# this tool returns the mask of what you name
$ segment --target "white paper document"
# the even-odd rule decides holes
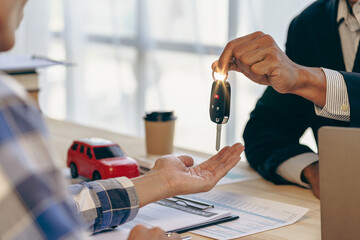
[[[0,56],[0,70],[3,71],[15,72],[19,71],[32,70],[39,68],[42,68],[51,66],[55,65],[64,64],[64,63],[56,61],[51,60],[46,58],[33,56],[29,55],[19,55],[3,54],[1,55]]]
[[[239,219],[193,231],[193,233],[217,239],[230,239],[237,238],[293,224],[306,214],[309,209],[279,202],[249,196],[241,195],[217,190],[213,190],[207,193],[196,194],[185,196],[188,198],[214,205],[216,207],[206,211],[221,211],[221,214],[211,216],[211,218],[217,218],[225,216],[228,214],[239,215]],[[189,213],[180,211],[157,204],[150,204],[139,210],[138,216],[131,222],[123,225],[113,231],[97,234],[91,237],[92,240],[118,239],[126,239],[130,231],[135,225],[140,223],[149,227],[158,226],[162,228],[166,231],[177,229],[181,226],[190,226],[200,221],[210,221],[209,217],[206,218],[200,214],[192,214],[189,219]]]
[[[230,211],[223,210],[216,208],[209,208],[205,210],[197,209],[169,200],[162,200],[158,202],[150,204],[140,209],[138,214],[134,220],[125,224],[114,230],[102,233],[96,234],[90,238],[94,240],[117,239],[126,239],[130,231],[135,225],[140,224],[150,227],[160,226],[166,232],[180,229],[223,218],[231,215]]]
[[[297,221],[307,213],[309,209],[279,202],[253,197],[215,190],[210,191],[212,192],[197,194],[189,196],[193,199],[206,202],[215,205],[215,208],[227,211],[231,211],[231,213],[239,216],[239,219],[225,223],[212,226],[193,231],[194,233],[217,239],[231,239],[241,237],[268,230],[281,227],[295,223]]]

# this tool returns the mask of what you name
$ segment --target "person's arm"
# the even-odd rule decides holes
[[[318,157],[308,147],[299,144],[299,139],[303,132],[309,125],[303,117],[304,113],[301,111],[305,108],[311,108],[306,101],[300,100],[297,97],[279,94],[269,88],[264,95],[259,101],[254,111],[251,116],[244,133],[244,137],[247,148],[246,153],[250,163],[257,170],[267,179],[271,180],[277,183],[291,182],[304,186],[308,186],[307,182],[301,178],[304,169],[308,166],[317,161]],[[228,66],[231,69],[238,71],[242,69],[244,74],[256,82],[268,85],[272,84],[278,92],[290,92],[289,89],[297,87],[295,82],[290,81],[284,85],[277,79],[284,73],[275,69],[277,67],[283,67],[287,65],[289,72],[281,77],[291,80],[297,76],[302,76],[302,80],[311,82],[316,76],[320,76],[321,81],[315,81],[314,87],[321,92],[324,88],[321,70],[309,68],[299,69],[300,74],[293,71],[292,68],[302,67],[291,61],[295,58],[297,63],[305,63],[309,58],[307,56],[312,53],[311,44],[305,42],[303,37],[300,43],[307,47],[303,48],[299,46],[299,36],[296,35],[304,36],[303,27],[298,25],[295,19],[290,26],[287,44],[287,53],[290,59],[280,50],[270,36],[264,34],[259,32],[233,41],[230,45],[229,49],[234,49],[231,61]],[[312,95],[305,91],[299,95],[315,102],[319,105],[323,105],[325,101],[325,97],[323,93],[316,93]],[[249,70],[254,69],[260,66],[268,67],[273,71],[273,80],[271,75],[266,73],[263,77],[254,74]],[[220,62],[227,57],[226,48],[218,62],[213,63],[213,68],[218,71],[223,71]],[[279,61],[271,66],[272,60]],[[226,59],[222,66],[227,66]],[[258,151],[259,148],[267,151]],[[308,82],[304,86],[310,86]],[[262,66],[261,60],[265,62]],[[297,49],[301,49],[300,54]],[[247,38],[243,44],[244,38]],[[264,48],[258,48],[259,45]],[[263,66],[269,63],[269,66]],[[251,63],[247,65],[243,63]]]
[[[228,43],[218,61],[214,62],[212,67],[214,71],[225,73],[230,70],[234,70],[242,73],[254,82],[264,85],[272,86],[278,93],[291,93],[302,97],[314,103],[316,113],[320,116],[342,121],[350,121],[350,109],[349,98],[347,94],[348,89],[347,85],[356,85],[352,80],[353,78],[360,79],[360,74],[352,75],[348,77],[348,73],[334,71],[326,69],[307,67],[296,63],[292,61],[292,56],[281,51],[272,37],[261,32],[255,32],[255,33],[235,39]],[[349,84],[346,79],[349,79]],[[354,96],[355,100],[358,97]]]
[[[126,178],[119,178],[96,181],[70,186],[70,193],[88,227],[93,231],[100,231],[104,229],[116,226],[131,220],[135,217],[139,208],[158,200],[176,195],[180,195],[201,192],[210,190],[232,168],[237,164],[244,147],[239,143],[229,147],[225,147],[213,157],[197,166],[193,166],[193,159],[189,156],[181,156],[177,157],[168,155],[159,158],[156,162],[154,167],[147,174],[130,180]]]
[[[352,75],[348,73],[340,72],[343,76],[349,92],[349,105],[347,105],[347,99],[342,97],[346,94],[346,88],[328,87],[340,83],[331,84],[330,80],[324,71],[320,68],[313,68],[307,67],[297,64],[291,60],[294,56],[300,58],[306,54],[303,52],[287,56],[280,50],[272,38],[268,35],[258,32],[244,37],[233,40],[226,47],[219,59],[212,66],[215,71],[224,72],[231,70],[239,71],[255,82],[260,84],[272,86],[278,93],[289,93],[297,95],[309,100],[324,111],[317,113],[321,116],[347,122],[350,114],[350,104],[358,104],[358,96],[355,91],[360,88],[354,86],[360,85],[355,81],[360,79],[360,74]],[[351,113],[350,126],[356,126],[360,125],[360,118],[356,118],[356,113]],[[341,98],[340,115],[339,112],[339,107],[332,107],[340,103],[335,104],[337,98]],[[299,49],[299,46],[292,46],[292,50]],[[344,110],[348,111],[348,116],[343,114]],[[302,43],[310,48],[311,44]],[[302,177],[306,167],[301,172]],[[307,51],[304,47],[300,51]],[[333,93],[335,90],[335,94],[329,94],[329,92]],[[312,59],[307,56],[305,59]],[[350,93],[354,89],[354,94]],[[311,164],[307,166],[311,169]],[[311,48],[308,51],[311,54]],[[248,143],[247,150],[249,150]]]
[[[79,220],[78,209],[90,229],[100,230],[113,226],[113,223],[121,223],[134,217],[138,207],[160,199],[177,194],[184,194],[210,190],[240,159],[240,155],[244,148],[241,144],[236,144],[231,147],[226,147],[210,159],[197,166],[191,167],[193,162],[192,158],[188,156],[164,156],[157,161],[154,168],[147,175],[131,180],[123,178],[103,180],[70,187],[73,194],[71,202],[61,173],[54,163],[50,148],[48,135],[44,121],[39,110],[32,102],[24,90],[18,84],[7,78],[8,84],[4,84],[2,78],[8,77],[0,76],[0,181],[2,188],[0,196],[0,207],[2,211],[0,219],[3,224],[0,228],[0,237],[40,239],[47,238],[64,238],[83,239],[83,224]],[[19,222],[23,223],[22,228],[18,227]]]
[[[318,198],[320,198],[319,175],[318,176],[319,166],[319,159],[318,155],[314,153],[308,152],[309,153],[304,153],[293,157],[289,159],[284,162],[277,168],[276,172],[285,179],[290,182],[292,182],[304,187],[311,188],[314,195]]]
[[[139,200],[133,182],[125,177],[87,182],[81,184],[71,185],[68,187],[70,195],[77,207],[79,213],[90,231],[95,232],[103,230],[108,228],[115,227],[133,219],[137,214],[139,207]]]
[[[307,118],[308,110],[313,108],[312,103],[298,96],[289,94],[281,94],[277,92],[272,88],[268,87],[261,98],[258,101],[255,108],[251,114],[243,134],[246,148],[245,149],[246,156],[251,166],[257,171],[266,179],[278,184],[283,184],[291,182],[298,183],[277,171],[278,167],[288,160],[296,156],[308,153],[309,154],[314,152],[308,147],[299,143],[299,140],[309,125]],[[300,178],[301,172],[306,165],[302,166],[298,165],[291,168],[294,174],[299,176],[293,178]]]
[[[233,145],[222,148],[218,153],[202,163],[196,166],[193,166],[194,162],[192,157],[184,155],[178,157],[170,155],[163,156],[156,161],[155,165],[146,175],[133,179],[133,181],[139,195],[140,207],[158,200],[176,195],[182,195],[209,191],[215,186],[217,182],[227,174],[240,160],[240,154],[244,151],[244,146],[238,142]],[[151,186],[157,186],[157,189],[151,189]]]
[[[84,235],[82,223],[69,199],[62,174],[55,165],[49,144],[50,140],[41,113],[33,101],[20,86],[4,75],[0,75],[0,182],[1,186],[0,195],[0,239],[82,239]]]
[[[284,162],[277,168],[276,172],[286,180],[293,183],[297,184],[306,188],[310,188],[309,181],[305,180],[303,175],[302,174],[304,169],[310,165],[318,161],[320,159],[319,158],[318,154],[311,152],[305,152],[307,153],[300,154],[290,158]]]

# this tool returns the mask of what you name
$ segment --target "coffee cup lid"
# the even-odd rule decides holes
[[[156,111],[147,113],[146,114],[144,117],[144,120],[149,121],[166,121],[175,120],[176,118],[173,111]]]

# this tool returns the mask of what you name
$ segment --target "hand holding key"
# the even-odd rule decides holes
[[[214,81],[212,85],[211,95],[210,100],[210,120],[217,124],[216,139],[216,148],[217,152],[220,148],[221,130],[223,124],[227,123],[229,118],[230,112],[230,100],[231,90],[230,85],[228,81],[226,81],[227,77],[227,73],[226,75],[213,71],[213,77]]]
[[[218,61],[215,61],[212,65],[212,69],[219,72],[226,73],[231,70],[243,73],[248,78],[258,84],[272,86],[278,93],[289,93],[297,95],[307,99],[322,107],[326,104],[326,76],[321,68],[308,67],[299,65],[292,61],[278,46],[275,41],[270,35],[260,32],[256,32],[245,36],[237,38],[229,42],[226,46]]]

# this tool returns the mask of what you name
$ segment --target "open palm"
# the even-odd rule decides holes
[[[196,166],[193,166],[193,159],[189,156],[185,156],[185,155],[177,157],[168,155],[159,158],[151,172],[160,172],[166,179],[172,195],[188,194],[207,191],[214,187],[219,180],[228,173],[228,171],[234,167],[240,161],[240,154],[244,151],[244,146],[240,142],[230,147],[225,147],[215,155],[204,162]]]

